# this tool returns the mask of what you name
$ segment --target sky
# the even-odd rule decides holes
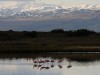
[[[99,5],[100,4],[100,0],[0,0],[0,7],[2,7],[6,8],[7,7],[8,8],[18,6],[28,5],[36,3],[39,4],[37,3],[42,4],[47,4],[60,5],[58,6],[62,5],[61,6],[63,5],[72,7],[71,6],[85,5]]]

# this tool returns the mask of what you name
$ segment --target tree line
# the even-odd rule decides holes
[[[66,36],[83,36],[96,35],[100,35],[100,33],[96,32],[92,30],[83,29],[73,30],[65,31],[62,29],[55,29],[50,31],[52,32],[50,33],[66,33]]]
[[[43,34],[46,32],[42,33],[44,32],[30,31],[16,31],[11,30],[7,31],[0,31],[0,39],[3,39],[1,38],[6,39],[10,39],[8,40],[12,39],[25,38],[36,38],[39,34]],[[59,34],[64,33],[66,36],[70,37],[77,36],[89,36],[94,35],[96,36],[100,35],[100,33],[90,30],[84,29],[73,30],[65,31],[62,29],[56,29],[52,30],[48,32],[45,33],[52,33],[50,34],[57,33],[57,34],[61,33]],[[40,36],[39,36],[40,38],[42,37]],[[45,35],[44,36],[45,38]],[[52,35],[51,34],[51,36],[52,36]],[[53,36],[54,36],[54,35],[53,34]]]

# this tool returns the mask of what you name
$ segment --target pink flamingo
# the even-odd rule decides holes
[[[63,60],[58,60],[58,63],[61,63],[62,61]]]
[[[39,63],[44,63],[44,61],[42,60],[40,60]]]
[[[45,62],[41,60],[39,60],[38,63],[39,63],[38,67],[40,67],[44,64],[41,64]]]
[[[51,62],[49,60],[45,60],[45,62]]]
[[[69,62],[69,66],[68,64],[67,68],[71,68],[73,66],[71,65],[70,64],[71,60],[69,59],[66,60]]]
[[[58,60],[58,63],[60,66],[62,61],[63,63],[63,60]]]
[[[54,60],[51,60],[51,64],[52,62],[51,67],[52,69],[54,66],[53,62],[54,64]]]
[[[35,60],[35,61],[32,62],[37,63],[39,62]]]
[[[55,60],[51,60],[52,64],[54,61]]]

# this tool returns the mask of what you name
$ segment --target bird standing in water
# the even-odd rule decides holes
[[[69,62],[69,66],[68,64],[67,68],[71,68],[73,66],[70,64],[71,60],[69,59],[66,60]]]

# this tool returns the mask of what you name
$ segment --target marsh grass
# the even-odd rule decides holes
[[[100,52],[100,36],[93,35],[91,36],[75,36],[71,37],[67,36],[66,35],[65,31],[64,33],[59,33],[43,32],[37,32],[37,33],[35,32],[35,35],[34,37],[32,34],[33,32],[32,31],[30,35],[28,31],[27,35],[26,32],[15,32],[9,31],[7,32],[0,32],[0,52],[3,53],[12,53],[10,52],[15,53],[44,53],[59,52],[71,52],[69,53],[74,52]]]

